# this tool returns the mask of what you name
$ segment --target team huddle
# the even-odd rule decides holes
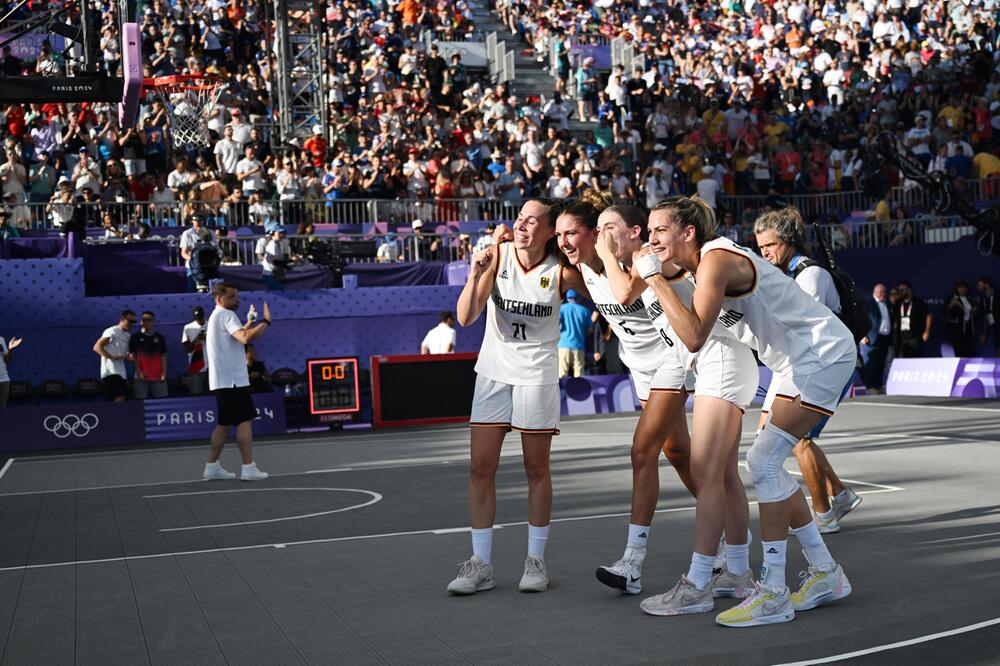
[[[589,192],[565,207],[544,198],[526,201],[513,227],[496,230],[500,243],[476,254],[457,307],[459,323],[467,327],[487,308],[487,320],[471,413],[470,516],[473,554],[447,588],[452,594],[470,594],[495,587],[491,548],[496,504],[495,478],[504,437],[509,430],[520,431],[528,491],[528,551],[519,590],[544,592],[549,582],[544,556],[553,499],[549,460],[552,435],[558,434],[560,407],[558,371],[559,307],[569,288],[590,299],[614,331],[643,408],[634,433],[631,454],[633,482],[630,522],[624,555],[595,573],[600,582],[629,594],[641,593],[641,574],[659,494],[659,456],[662,451],[696,501],[694,546],[688,570],[671,590],[642,600],[641,609],[652,616],[713,612],[716,597],[737,597],[744,601],[715,617],[720,625],[742,627],[791,621],[797,613],[848,596],[852,586],[824,543],[822,533],[839,531],[839,520],[860,503],[860,497],[844,486],[814,441],[848,389],[857,356],[854,334],[837,316],[841,304],[828,272],[806,259],[804,224],[794,208],[763,214],[754,225],[763,257],[716,235],[714,210],[700,198],[672,197],[659,202],[649,213],[628,205],[612,205],[596,192]],[[757,390],[759,377],[755,354],[773,373],[758,432],[745,458],[760,507],[763,563],[759,580],[751,574],[748,500],[738,471],[742,418]],[[785,584],[787,535],[794,534],[810,564],[796,592]],[[786,457],[795,454],[812,496],[812,511],[797,481],[783,468]],[[689,432],[684,403],[692,393],[695,400]]]

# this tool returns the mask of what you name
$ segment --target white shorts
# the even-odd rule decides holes
[[[819,371],[807,375],[795,374],[794,369],[773,375],[762,409],[763,413],[769,412],[775,399],[791,401],[800,396],[802,406],[827,416],[831,416],[840,402],[846,384],[855,370],[856,365],[855,358],[846,358]]]
[[[668,363],[654,370],[645,371],[641,370],[630,370],[631,379],[637,396],[641,401],[647,401],[651,392],[661,392],[675,394],[681,394],[683,390],[691,391],[694,387],[694,375],[678,364]]]
[[[695,396],[712,397],[730,402],[744,413],[757,393],[759,382],[759,373],[756,361],[749,347],[734,339],[726,337],[711,337],[695,356],[694,366],[695,376]]]
[[[477,374],[475,389],[470,420],[471,426],[496,426],[531,433],[559,434],[561,392],[558,383],[542,385],[512,385],[499,382]]]

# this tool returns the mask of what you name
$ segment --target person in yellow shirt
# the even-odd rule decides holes
[[[719,103],[717,99],[712,99],[708,110],[703,113],[702,117],[705,133],[710,137],[726,125],[726,119],[724,114],[719,107]]]
[[[787,125],[777,120],[777,119],[772,113],[768,118],[768,125],[764,128],[764,133],[767,144],[771,147],[777,147],[782,141],[782,137],[789,129]]]
[[[996,197],[997,191],[1000,187],[1000,157],[984,150],[973,156],[973,172],[974,176],[987,182],[982,182],[981,185],[982,190],[981,195],[986,199],[991,200]]]
[[[949,103],[939,111],[939,116],[945,118],[948,124],[953,130],[959,132],[963,131],[964,123],[966,112],[962,105],[960,97],[953,95]]]
[[[984,179],[995,177],[1000,175],[1000,158],[993,154],[984,150],[973,157],[974,172],[977,178]]]

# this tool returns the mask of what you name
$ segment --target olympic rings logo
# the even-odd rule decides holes
[[[70,414],[61,417],[57,415],[51,415],[45,418],[43,422],[44,429],[60,439],[65,439],[71,435],[83,438],[99,425],[99,418],[93,413],[87,413],[81,416]]]

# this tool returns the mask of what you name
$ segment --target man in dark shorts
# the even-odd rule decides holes
[[[137,322],[135,311],[125,309],[120,315],[118,324],[107,328],[93,346],[93,351],[101,357],[100,373],[104,386],[106,398],[110,401],[125,401],[127,392],[127,372],[125,364],[129,351],[130,331]]]
[[[211,451],[202,477],[206,480],[233,479],[236,475],[223,469],[219,460],[230,429],[236,427],[236,439],[242,458],[241,481],[265,480],[269,476],[257,468],[252,455],[252,422],[257,416],[251,394],[244,347],[262,335],[271,323],[271,313],[266,300],[263,305],[263,319],[255,325],[256,313],[251,304],[246,323],[242,323],[235,311],[240,303],[238,290],[230,284],[218,282],[212,292],[216,306],[207,322],[206,353],[209,370],[209,389],[216,398],[217,408],[217,425],[211,434]]]

